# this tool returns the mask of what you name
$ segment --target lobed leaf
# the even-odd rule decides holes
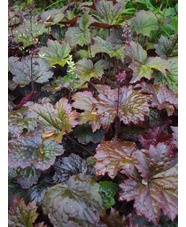
[[[81,173],[86,173],[87,171],[87,166],[86,161],[79,156],[75,154],[70,154],[70,156],[68,157],[62,157],[58,158],[54,165],[55,173],[53,177],[54,182],[57,183],[61,183],[67,180],[70,176]]]
[[[137,90],[134,90],[133,86],[128,86],[130,87],[122,87],[119,92],[119,103],[117,103],[118,97],[118,89],[114,89],[110,90],[109,94],[104,93],[102,94],[100,93],[97,98],[98,102],[97,101],[96,107],[98,108],[97,113],[97,114],[100,118],[100,122],[104,129],[108,130],[110,126],[110,125],[114,120],[117,115],[117,105],[119,106],[118,111],[118,115],[120,119],[124,124],[128,124],[132,122],[137,125],[139,122],[144,120],[144,115],[149,115],[149,106],[148,102],[150,101],[150,97],[141,93]]]
[[[132,18],[132,22],[131,25],[134,26],[134,30],[135,30],[137,34],[139,34],[141,33],[149,37],[152,30],[157,30],[158,28],[158,22],[157,18],[152,11],[147,11],[141,10],[136,13],[136,15]]]
[[[75,102],[71,105],[75,108],[80,109],[85,111],[79,114],[79,124],[83,124],[89,121],[92,128],[93,133],[94,132],[101,127],[100,120],[100,119],[97,115],[96,109],[94,104],[97,102],[95,98],[93,96],[91,92],[86,91],[82,92],[76,92],[76,93],[72,95],[72,98]]]
[[[14,75],[13,80],[15,82],[23,87],[27,85],[31,82],[31,56],[21,57],[21,61],[16,61],[13,65],[11,70],[10,70],[13,75]],[[49,62],[44,59],[40,58],[33,58],[32,63],[32,73],[33,81],[37,83],[43,83],[49,81],[50,77],[51,79],[53,75],[53,72],[50,71],[51,67],[49,63]]]
[[[173,57],[178,55],[178,44],[177,46],[178,41],[178,37],[177,36],[173,36],[170,38],[166,38],[168,37],[161,36],[158,42],[158,44],[154,44],[155,49],[157,54],[162,57],[162,58],[167,59],[170,57]]]
[[[74,72],[77,74],[80,80],[80,83],[83,84],[88,81],[90,81],[91,78],[96,78],[101,79],[102,76],[104,72],[105,67],[106,68],[108,68],[109,64],[105,60],[101,60],[97,61],[94,65],[93,62],[89,59],[83,58],[83,59],[77,62],[76,65]]]
[[[94,37],[93,39],[95,43],[91,46],[91,54],[93,58],[97,53],[107,53],[110,57],[114,57],[123,58],[124,56],[123,54],[113,48],[110,42],[106,41],[100,37],[98,36]]]
[[[139,43],[136,43],[132,41],[131,43],[125,46],[125,50],[122,52],[133,60],[129,67],[130,68],[133,70],[133,76],[130,82],[133,83],[134,83],[137,81],[141,80],[142,77],[144,77],[148,79],[151,79],[152,77],[153,70],[156,70],[162,72],[166,77],[166,70],[168,70],[168,61],[165,60],[159,57],[148,57],[147,59],[147,52],[143,49]]]
[[[54,106],[52,104],[48,103],[40,104],[36,104],[31,107],[30,108],[37,113],[39,117],[39,121],[43,123],[45,127],[44,130],[46,133],[52,131],[56,131],[54,136],[56,140],[57,141],[61,141],[62,137],[65,133],[69,133],[78,123],[77,119],[79,115],[76,111],[72,111],[72,105],[68,103],[68,100],[64,97],[59,100]]]
[[[52,187],[45,193],[44,201],[42,206],[44,214],[48,214],[50,220],[53,225],[57,227],[58,226],[64,227],[71,226],[75,226],[79,227],[84,226],[86,227],[95,225],[99,220],[99,216],[103,211],[103,203],[100,195],[99,194],[99,185],[89,177],[83,174],[75,175],[70,177],[66,184],[59,184]]]
[[[79,27],[70,27],[66,33],[67,40],[68,38],[71,46],[75,46],[75,45],[79,44],[80,46],[87,45],[91,42],[91,36],[89,28],[88,28],[91,23],[93,22],[93,18],[87,13],[84,13],[81,18],[78,19],[78,21]]]
[[[118,190],[118,186],[117,184],[112,182],[113,181],[100,181],[99,184],[100,185],[99,192],[102,197],[104,203],[105,209],[107,209],[115,204],[115,200],[114,197],[116,193]]]
[[[64,153],[63,147],[57,143],[52,140],[51,139],[43,142],[40,134],[39,134],[35,132],[29,132],[31,133],[26,133],[14,138],[10,140],[9,141],[9,167],[11,168],[15,168],[19,167],[24,168],[31,166],[33,164],[36,169],[46,170],[47,169],[52,165],[54,164],[56,157]]]
[[[173,221],[177,214],[177,159],[172,159],[169,154],[169,147],[163,143],[159,143],[155,146],[151,145],[149,150],[141,150],[136,153],[138,161],[136,167],[140,173],[141,177],[135,178],[131,177],[120,185],[121,190],[120,195],[120,200],[125,200],[129,201],[131,200],[135,200],[134,206],[136,210],[138,216],[144,215],[150,221],[151,221],[156,225],[158,224],[160,215],[160,209],[162,209],[165,215],[166,215]]]
[[[51,65],[55,65],[57,64],[62,66],[63,67],[69,59],[70,48],[69,44],[60,44],[57,40],[53,41],[54,40],[48,40],[47,45],[47,47],[43,47],[39,49],[40,51],[39,53],[40,57],[44,58],[48,61],[49,61]]]
[[[122,170],[127,173],[130,167],[134,165],[135,161],[134,157],[133,159],[133,154],[136,150],[135,148],[136,144],[134,142],[126,141],[122,141],[117,140],[113,141],[104,141],[99,144],[96,149],[96,154],[94,155],[94,159],[96,162],[95,166],[96,174],[99,175],[104,175],[107,173],[112,179],[116,176],[118,171]]]
[[[57,24],[64,18],[63,10],[59,9],[51,9],[53,10],[48,10],[40,14],[41,21],[45,23],[44,24],[48,25],[49,26]]]
[[[8,226],[12,227],[19,226],[33,226],[32,224],[34,223],[38,215],[37,210],[36,202],[34,201],[30,202],[27,206],[26,204],[24,200],[25,199],[20,199],[17,197],[15,197],[13,203],[13,204],[10,208],[9,213]]]
[[[151,106],[154,107],[155,107],[160,110],[165,109],[167,112],[168,116],[170,116],[174,114],[174,107],[177,108],[178,102],[177,95],[175,94],[170,90],[163,84],[153,85],[145,83],[142,83],[142,91],[153,95],[152,100]]]
[[[81,125],[74,129],[74,135],[77,139],[79,143],[86,144],[90,143],[88,142],[98,143],[102,141],[104,137],[105,133],[105,130],[101,128],[102,129],[97,130],[94,132],[92,132],[91,125],[87,123],[82,125]]]

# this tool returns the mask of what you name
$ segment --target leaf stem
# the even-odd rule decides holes
[[[115,125],[115,138],[118,138],[119,124],[119,101],[120,87],[120,83],[118,83],[118,92],[117,103],[117,107],[116,111],[117,113]]]
[[[94,153],[90,151],[86,148],[77,142],[69,136],[66,134],[65,135],[66,137],[73,142],[86,151],[91,155],[94,155]]]
[[[158,121],[160,117],[161,110],[158,110],[158,113],[157,118],[155,123],[155,127],[157,127]]]
[[[165,13],[167,9],[169,2],[169,0],[167,0],[167,1],[163,14],[160,24],[159,28],[157,32],[157,36],[162,26],[165,15]]]

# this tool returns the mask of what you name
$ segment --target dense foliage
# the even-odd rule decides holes
[[[148,226],[177,226],[178,204],[177,182],[178,136],[178,36],[178,5],[176,0],[159,1],[153,0],[136,0],[52,1],[28,0],[24,1],[9,1],[9,56],[8,63],[9,97],[9,226],[25,226],[44,227],[48,226],[65,227],[84,227],[93,226],[97,227]]]

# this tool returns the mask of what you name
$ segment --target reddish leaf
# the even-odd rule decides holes
[[[96,156],[95,154],[94,159],[96,162],[95,166],[96,174],[99,175],[104,175],[106,172],[113,179],[116,175],[118,171],[123,170],[123,174],[125,172],[127,173],[128,169],[133,165],[134,165],[135,159],[133,158],[133,154],[136,150],[135,148],[136,144],[134,142],[126,141],[122,141],[117,140],[113,141],[104,141],[99,144],[96,150]]]
[[[30,94],[23,98],[22,99],[20,103],[14,107],[14,110],[16,110],[20,108],[26,103],[31,100],[34,94],[33,90]]]
[[[37,210],[36,202],[35,201],[31,202],[27,205],[26,204],[24,200],[25,199],[20,199],[17,197],[15,197],[13,201],[13,203],[11,207],[10,206],[9,214],[9,218],[8,222],[9,222],[8,226],[12,227],[19,226],[33,226],[32,224],[34,223],[38,215]]]
[[[80,113],[79,122],[79,124],[83,124],[89,121],[92,128],[93,133],[94,132],[101,127],[100,120],[99,116],[97,116],[95,105],[97,102],[95,98],[93,97],[92,93],[88,91],[83,91],[85,92],[76,92],[76,93],[72,95],[72,98],[75,102],[72,104],[74,108],[84,110],[84,112]]]
[[[144,115],[149,115],[149,104],[148,104],[150,96],[143,94],[139,91],[138,90],[134,90],[133,86],[130,86],[126,87],[122,87],[119,92],[119,102],[118,115],[120,119],[124,124],[128,124],[132,122],[137,125],[139,122],[144,120]],[[110,125],[114,120],[117,115],[117,107],[118,93],[118,89],[109,89],[109,91],[103,91],[104,86],[101,88],[100,86],[100,93],[97,98],[98,102],[97,101],[96,107],[98,108],[97,112],[100,117],[100,122],[105,129],[108,130],[110,126]]]
[[[64,24],[71,25],[75,24],[78,18],[78,16],[75,16],[74,18],[66,21],[62,21],[59,23]]]
[[[93,23],[89,25],[92,26],[96,27],[109,29],[113,27],[118,27],[121,25],[117,24],[110,25],[106,23],[93,22]]]
[[[153,85],[143,82],[142,85],[142,91],[153,95],[151,107],[155,107],[160,110],[162,109],[166,109],[168,116],[170,116],[174,114],[174,107],[177,108],[178,103],[178,99],[176,94],[175,94],[170,90],[169,90],[165,84]]]
[[[147,133],[142,133],[144,134],[139,135],[139,140],[141,144],[142,144],[144,148],[149,149],[150,145],[154,145],[155,146],[159,143],[168,141],[172,136],[171,135],[167,133],[162,131],[161,128],[157,127],[158,128],[150,129],[149,130]]]
[[[56,157],[64,153],[63,147],[54,141],[50,139],[47,140],[43,142],[40,134],[39,134],[35,132],[30,132],[32,133],[27,133],[23,134],[18,137],[9,140],[9,167],[12,168],[16,168],[18,167],[25,168],[29,166],[34,165],[36,169],[46,170],[47,169],[52,165],[54,164]]]
[[[135,165],[140,173],[141,177],[131,177],[120,185],[121,189],[120,196],[120,200],[135,200],[134,206],[136,210],[138,216],[145,215],[149,221],[153,221],[155,225],[158,225],[160,214],[160,209],[162,209],[165,215],[166,215],[173,221],[177,214],[177,208],[178,204],[177,197],[177,159],[172,159],[169,154],[169,147],[163,143],[159,143],[156,147],[152,145],[150,146],[149,150],[141,150],[135,153],[139,162]]]

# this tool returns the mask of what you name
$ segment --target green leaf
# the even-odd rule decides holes
[[[62,66],[63,67],[66,63],[69,58],[69,54],[71,50],[70,51],[70,46],[67,44],[60,44],[57,40],[53,41],[54,40],[48,40],[47,45],[47,47],[44,47],[40,48],[40,52],[39,53],[40,57],[44,58],[49,61],[51,65],[55,65],[58,64]]]
[[[147,36],[149,36],[152,30],[154,30],[158,29],[158,22],[156,17],[152,11],[148,11],[140,10],[140,11],[136,13],[136,15],[132,18],[132,22],[131,25],[134,26],[134,30],[135,30],[137,34],[139,34],[141,33]]]
[[[8,226],[12,227],[19,226],[33,226],[32,224],[34,223],[38,215],[37,210],[36,202],[35,201],[31,202],[27,205],[26,204],[24,200],[25,199],[20,199],[16,197],[15,196],[13,203],[13,204],[10,208],[9,213]]]
[[[52,25],[58,24],[64,17],[63,10],[59,9],[51,9],[53,10],[48,10],[44,12],[41,15],[40,13],[41,21],[45,23],[44,24],[51,26]]]
[[[132,59],[132,62],[129,67],[130,68],[133,70],[133,76],[130,82],[133,83],[134,83],[140,80],[144,77],[150,80],[152,77],[153,70],[157,70],[161,72],[165,75],[166,75],[166,70],[168,70],[168,61],[165,60],[159,57],[147,57],[147,52],[143,49],[139,43],[136,43],[132,41],[130,44],[125,46],[125,49],[123,53],[127,56]]]
[[[11,70],[14,63],[20,59],[18,57],[14,57],[12,56],[8,58],[8,72]]]
[[[79,227],[84,226],[93,226],[99,221],[99,217],[101,213],[102,213],[104,209],[102,200],[99,194],[99,185],[91,178],[84,174],[74,175],[74,176],[70,177],[66,184],[59,184],[52,187],[45,193],[44,201],[42,206],[44,214],[48,214],[49,219],[54,226],[59,226],[63,227],[70,226],[75,226]]]
[[[64,27],[59,26],[61,25],[53,25],[52,27],[51,25],[51,30],[50,34],[56,39],[60,41],[62,41],[64,39],[66,30],[68,30]]]
[[[80,19],[78,19],[78,21],[79,27],[70,27],[66,33],[66,34],[67,39],[69,39],[71,46],[75,46],[75,45],[79,44],[80,46],[87,45],[91,42],[91,36],[89,28],[88,30],[89,25],[93,22],[93,18],[89,15],[87,14],[89,13],[84,13]]]
[[[155,50],[156,48],[156,53],[160,56],[165,59],[168,59],[169,57],[173,57],[178,55],[178,38],[177,36],[173,36],[170,38],[166,38],[168,37],[161,36],[161,37],[158,42],[158,44],[154,44]]]
[[[47,30],[44,25],[45,24],[32,21],[32,25],[30,22],[30,20],[26,20],[23,24],[16,28],[12,30],[13,35],[15,38],[15,42],[18,43],[22,42],[25,48],[29,46],[37,43],[38,41],[38,37],[42,35],[45,32],[47,32]]]
[[[13,80],[15,82],[23,87],[27,85],[31,82],[31,56],[25,56],[27,57],[22,57],[21,61],[18,61],[14,63],[11,70],[10,70],[13,75],[14,75]],[[33,58],[32,63],[32,73],[33,81],[37,83],[43,83],[49,81],[50,77],[51,79],[53,75],[53,72],[50,71],[51,67],[49,63],[49,62],[44,59],[40,58]]]
[[[43,124],[44,136],[50,131],[55,131],[54,135],[56,139],[56,141],[61,141],[62,137],[65,133],[69,133],[72,129],[74,127],[79,123],[76,119],[80,116],[79,115],[76,111],[72,111],[72,105],[68,103],[68,101],[65,97],[61,99],[54,105],[53,105],[49,103],[39,104],[35,104],[31,107],[30,108],[37,113],[39,118],[38,120]]]
[[[13,170],[15,172],[14,176],[10,176],[14,178],[16,177],[18,183],[20,184],[23,189],[27,189],[31,187],[33,184],[37,184],[39,178],[41,174],[41,171],[36,169],[34,166],[29,166],[31,167],[28,167],[24,169],[23,169],[19,167],[15,169],[14,168],[10,169],[9,170],[10,174]]]
[[[80,113],[79,120],[79,124],[85,124],[88,120],[92,128],[93,133],[94,132],[101,127],[100,120],[100,119],[97,115],[95,105],[97,102],[95,98],[93,97],[92,93],[88,91],[83,91],[85,92],[76,92],[76,93],[72,95],[72,98],[75,102],[72,104],[74,108],[84,110],[84,112]]]
[[[70,176],[81,173],[86,173],[87,171],[87,166],[86,161],[79,156],[75,154],[70,154],[70,156],[68,157],[59,157],[55,163],[54,165],[55,173],[53,177],[54,182],[57,183],[61,183],[67,180]]]
[[[104,137],[105,133],[105,130],[101,129],[97,130],[93,133],[91,127],[91,125],[87,123],[85,124],[83,124],[74,129],[74,135],[78,140],[78,142],[84,144],[88,144],[89,142],[98,143],[102,141]]]
[[[96,149],[96,154],[94,155],[94,159],[96,162],[95,168],[97,176],[98,175],[105,175],[106,173],[113,179],[121,169],[127,174],[128,170],[134,165],[135,161],[133,157],[133,155],[136,151],[135,146],[136,148],[136,144],[134,142],[126,141],[122,141],[117,140],[113,141],[104,141],[99,144]]]
[[[19,134],[23,133],[23,129],[27,129],[29,132],[35,130],[33,129],[37,126],[36,117],[35,119],[36,115],[34,117],[34,113],[33,113],[27,108],[22,108],[15,111],[12,111],[8,113],[8,130],[11,134],[12,137],[14,137],[18,135]]]
[[[63,147],[57,143],[50,139],[43,142],[41,138],[41,135],[35,132],[29,132],[31,133],[26,133],[21,135],[18,137],[12,138],[9,142],[9,167],[11,168],[15,168],[19,167],[24,168],[31,166],[33,164],[36,169],[46,170],[47,169],[52,165],[54,164],[56,157],[64,153]]]
[[[109,209],[108,208],[115,204],[115,200],[114,197],[116,193],[118,190],[118,186],[117,184],[112,182],[113,181],[101,181],[100,183],[99,181],[100,189],[99,187],[99,192],[102,197],[104,203],[105,209]]]
[[[91,60],[84,58],[83,59],[79,61],[76,63],[76,67],[74,71],[78,76],[80,80],[80,83],[83,84],[88,81],[90,81],[90,79],[94,77],[95,78],[101,79],[102,75],[103,75],[104,71],[103,69],[108,68],[109,64],[105,60],[101,60],[97,61],[94,65],[93,62]]]
[[[174,29],[176,35],[177,33],[178,35],[178,17],[174,17],[171,19],[171,23]]]
[[[122,22],[122,18],[121,16],[123,11],[125,7],[125,2],[126,1],[122,0],[114,5],[112,1],[100,0],[102,1],[98,1],[94,2],[95,8],[95,10],[92,10],[92,13],[93,17],[101,23],[107,24],[110,25],[120,24]]]
[[[140,150],[136,153],[138,161],[136,167],[140,173],[140,177],[131,177],[118,186],[121,188],[119,200],[135,200],[134,206],[136,210],[138,216],[144,215],[148,220],[153,222],[156,225],[158,225],[160,214],[160,209],[162,209],[165,215],[166,215],[173,221],[177,215],[178,202],[177,199],[177,158],[172,159],[169,154],[170,150],[169,146],[163,143],[159,143],[155,148],[152,144],[148,150]]]
[[[148,102],[150,97],[144,94],[141,94],[139,90],[134,90],[133,86],[131,86],[125,87],[127,86],[120,88],[119,95],[119,101],[117,101],[118,99],[118,89],[109,89],[111,90],[107,93],[103,92],[102,93],[100,89],[100,93],[97,98],[97,102],[96,104],[98,117],[100,117],[100,122],[103,127],[107,132],[110,126],[110,125],[114,120],[117,115],[117,105],[119,106],[118,109],[118,116],[123,123],[125,124],[129,124],[132,122],[137,125],[140,121],[144,121],[144,115],[149,115],[149,106]],[[108,86],[102,85],[103,89],[106,90]]]
[[[154,72],[152,76],[155,78],[154,84],[167,84],[170,89],[174,91],[173,92],[177,94],[178,92],[178,59],[177,57],[173,57],[173,58],[168,59],[168,65],[169,71],[166,76],[159,72],[155,73]]]
[[[91,54],[93,58],[97,53],[107,53],[110,57],[114,57],[123,58],[124,56],[124,55],[113,48],[110,42],[103,40],[101,37],[97,36],[92,39],[96,42],[91,46]]]

